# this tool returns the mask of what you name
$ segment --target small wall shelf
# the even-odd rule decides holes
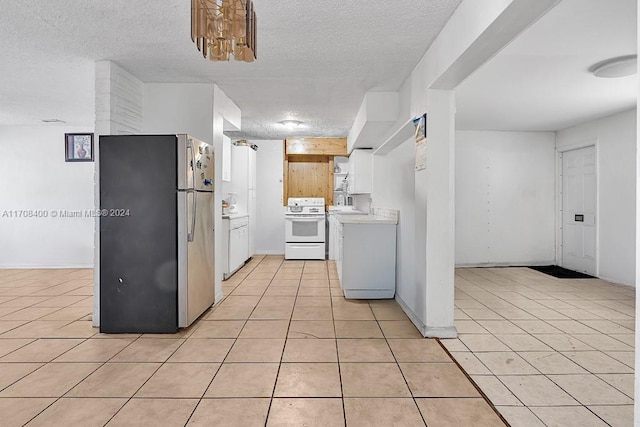
[[[415,135],[415,127],[413,124],[413,119],[410,119],[405,123],[395,132],[377,149],[372,153],[375,155],[385,155],[393,150],[413,136]]]

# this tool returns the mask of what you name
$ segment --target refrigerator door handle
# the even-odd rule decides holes
[[[191,138],[187,138],[187,145],[186,147],[187,151],[191,151],[190,162],[190,166],[192,178],[192,180],[190,188],[194,189],[196,188],[195,169],[196,165],[195,154],[195,149],[193,145],[193,142]]]
[[[187,236],[188,242],[193,242],[196,223],[197,212],[197,194],[195,190],[191,189],[186,191],[187,195],[191,194],[193,197],[193,203],[191,211],[191,224]]]
[[[191,152],[190,163],[191,174],[192,176],[191,188],[187,189],[187,195],[192,192],[193,200],[191,221],[191,225],[187,236],[188,242],[193,242],[196,222],[197,199],[197,195],[195,191],[196,187],[196,175],[195,171],[196,165],[195,152],[195,148],[192,139],[188,137],[186,149]]]

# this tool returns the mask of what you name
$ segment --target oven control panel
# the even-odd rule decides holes
[[[288,198],[288,206],[298,206],[315,208],[319,209],[325,207],[325,202],[324,198]]]

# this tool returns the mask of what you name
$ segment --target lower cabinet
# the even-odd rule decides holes
[[[387,299],[394,298],[396,286],[396,224],[358,223],[341,223],[337,220],[336,265],[342,289],[347,299]]]
[[[241,267],[242,267],[249,257],[249,217],[245,216],[239,218],[223,219],[223,254],[223,276],[225,280]]]
[[[338,231],[337,228],[338,222],[334,213],[329,212],[328,216],[329,232],[326,238],[327,238],[329,243],[329,247],[328,260],[336,260],[336,256],[337,236]]]

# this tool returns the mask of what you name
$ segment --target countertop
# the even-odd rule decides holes
[[[367,215],[367,213],[363,211],[359,211],[354,209],[353,206],[329,206],[328,211],[330,214],[351,215]]]
[[[397,224],[397,219],[393,219],[381,216],[373,215],[358,215],[338,213],[337,216],[338,221],[343,224],[393,224],[393,225]]]
[[[230,219],[230,220],[242,218],[247,217],[250,215],[247,213],[229,213],[231,214],[226,214],[222,215],[222,218],[225,219]]]

